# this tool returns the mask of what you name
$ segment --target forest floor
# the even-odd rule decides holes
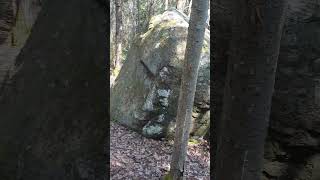
[[[110,130],[111,138],[110,150],[111,176],[112,180],[124,179],[141,180],[147,179],[150,180],[156,180],[168,172],[170,166],[170,162],[173,145],[173,141],[159,141],[145,138],[137,133],[117,124],[112,122]],[[209,145],[206,141],[202,140],[195,144],[189,144],[186,162],[186,180],[209,180],[210,176],[209,166],[210,162]]]

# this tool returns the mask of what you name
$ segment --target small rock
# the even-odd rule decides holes
[[[273,177],[279,177],[284,174],[287,167],[287,164],[275,161],[274,162],[266,161],[265,160],[264,167],[264,171],[269,175]]]
[[[163,127],[159,124],[149,122],[143,127],[142,132],[142,134],[148,137],[153,137],[157,136],[156,137],[162,134],[163,132]]]
[[[158,94],[161,98],[162,97],[168,98],[170,94],[170,90],[158,89]]]

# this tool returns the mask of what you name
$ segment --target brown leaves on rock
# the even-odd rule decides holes
[[[120,179],[137,179],[141,180],[146,179],[158,179],[169,171],[172,149],[172,142],[164,141],[157,141],[152,139],[148,139],[142,136],[137,133],[127,129],[114,123],[111,123],[111,143],[110,145],[111,179],[115,180]],[[208,144],[204,141],[196,145],[189,145],[188,150],[188,155],[186,161],[186,175],[187,179],[209,179],[209,165],[210,161],[209,157]]]

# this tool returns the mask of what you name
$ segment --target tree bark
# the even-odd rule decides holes
[[[150,0],[149,2],[148,11],[148,21],[147,19],[148,23],[152,17],[154,13],[154,0]]]
[[[17,58],[16,65],[19,70],[13,77],[11,86],[6,88],[0,99],[0,179],[9,180],[16,180],[20,179],[29,180],[78,180],[82,179],[93,180],[101,180],[108,175],[107,166],[107,158],[104,151],[107,129],[107,99],[108,83],[104,80],[108,77],[105,69],[107,65],[105,58],[107,57],[105,24],[107,4],[101,4],[94,0],[47,0],[41,12],[26,44]]]
[[[232,11],[233,24],[230,56],[228,64],[227,77],[225,87],[222,120],[219,128],[216,163],[215,179],[242,180],[256,180],[261,178],[263,163],[264,145],[270,113],[272,95],[274,88],[275,75],[280,45],[280,42],[287,4],[286,0],[266,0],[256,1],[249,3],[245,0],[234,0]]]
[[[210,66],[212,67],[213,79],[211,88],[213,89],[212,94],[212,104],[211,104],[213,112],[212,119],[213,119],[210,123],[210,138],[212,141],[210,145],[213,150],[210,154],[210,159],[212,162],[210,166],[210,172],[211,179],[214,179],[215,169],[216,152],[217,144],[217,137],[218,131],[220,126],[223,103],[223,98],[225,82],[225,78],[229,56],[229,51],[231,35],[232,13],[231,8],[232,0],[216,0],[215,3],[210,3],[212,12],[212,21],[214,29],[211,33],[213,33],[212,39],[214,50],[214,52],[210,54],[213,56],[213,60]]]
[[[189,6],[188,9],[188,17],[190,17],[192,4],[192,0],[190,0]]]
[[[37,6],[39,6],[39,3],[36,5],[37,3],[37,1],[35,0],[25,0],[20,3],[21,4],[21,8],[19,8],[22,12],[24,18],[24,22],[27,30],[28,29],[30,31],[36,19],[36,14],[37,14],[35,10],[36,7]]]
[[[184,9],[186,4],[186,0],[176,0],[176,8],[182,12],[184,12]]]
[[[192,10],[188,32],[188,36],[186,48],[184,67],[182,75],[182,79],[180,92],[178,106],[176,122],[176,130],[175,137],[174,150],[172,156],[171,167],[169,176],[176,180],[177,179],[183,179],[184,166],[187,149],[192,116],[192,112],[197,79],[199,63],[200,59],[201,51],[203,44],[205,29],[206,20],[208,15],[207,13],[208,5],[208,0],[198,0],[193,3]]]
[[[114,68],[120,67],[122,50],[122,7],[121,9],[122,4],[122,0],[116,0],[115,3],[115,9],[116,23],[115,40],[115,55],[114,64]]]
[[[4,43],[7,39],[14,24],[14,16],[15,18],[14,6],[13,2],[8,0],[0,0],[0,45]]]
[[[12,46],[16,46],[18,48],[23,46],[29,35],[31,31],[33,25],[36,20],[38,14],[41,9],[41,7],[39,3],[35,0],[28,0],[24,1],[14,0],[16,9],[15,12],[15,22],[11,32],[11,42]]]
[[[165,0],[165,10],[167,10],[169,6],[169,0]]]
[[[168,6],[169,8],[172,7],[176,8],[176,0],[168,0]]]
[[[136,27],[136,33],[137,35],[140,31],[140,0],[137,0],[137,12],[136,19],[137,17],[136,22],[137,26]]]

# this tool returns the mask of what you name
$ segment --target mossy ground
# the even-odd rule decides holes
[[[173,178],[171,174],[167,174],[161,179],[166,180],[173,180]]]

